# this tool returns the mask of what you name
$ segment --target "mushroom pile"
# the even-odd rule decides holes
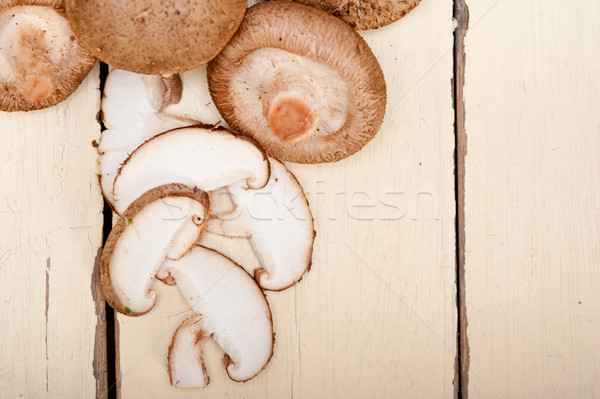
[[[102,109],[103,120],[106,126],[99,143],[101,187],[107,200],[119,217],[106,242],[101,256],[101,280],[104,297],[114,309],[128,316],[141,316],[153,308],[157,297],[150,287],[155,278],[178,287],[196,315],[183,321],[173,337],[168,358],[170,381],[175,387],[204,387],[209,381],[202,359],[202,343],[211,336],[224,350],[228,375],[235,381],[246,381],[263,369],[271,357],[273,349],[272,315],[262,290],[280,291],[297,283],[310,266],[315,235],[312,214],[301,186],[284,164],[267,156],[256,141],[221,127],[202,125],[196,120],[180,118],[169,113],[169,105],[177,104],[185,89],[180,76],[143,75],[114,68],[107,77]],[[213,250],[197,245],[204,232],[248,239],[260,264],[252,276],[231,260]]]
[[[3,0],[0,7],[0,110],[8,111],[40,109],[63,101],[80,83],[98,58],[113,67],[105,82],[102,103],[102,120],[106,128],[98,145],[101,190],[118,218],[105,244],[101,258],[101,281],[104,298],[115,310],[129,316],[140,316],[152,310],[157,299],[151,287],[154,280],[177,286],[194,314],[180,323],[172,338],[167,361],[171,384],[176,387],[205,387],[209,381],[203,358],[203,344],[212,337],[222,349],[228,376],[235,381],[246,381],[257,375],[268,363],[273,353],[274,339],[272,316],[264,290],[280,291],[297,284],[311,265],[315,233],[312,213],[300,183],[281,161],[304,163],[334,162],[356,153],[374,137],[382,125],[386,104],[386,86],[383,72],[371,49],[355,29],[374,29],[397,20],[413,9],[421,0],[325,0],[269,1],[246,8],[246,0],[63,0]],[[247,239],[261,267],[250,272],[215,250],[202,246],[204,233]],[[190,73],[203,76],[205,85],[193,91],[186,80]],[[196,106],[183,112],[178,106],[184,102]]]
[[[315,236],[313,218],[305,194],[294,176],[280,160],[305,163],[333,162],[355,153],[374,137],[382,123],[386,102],[386,88],[382,70],[367,44],[349,24],[320,10],[292,2],[273,1],[250,6],[234,35],[202,71],[207,84],[194,90],[187,80],[185,63],[167,57],[164,64],[154,60],[156,55],[141,47],[130,58],[115,59],[118,43],[100,46],[94,54],[116,64],[107,77],[102,104],[102,116],[106,128],[98,145],[101,187],[105,197],[119,217],[105,244],[101,260],[101,280],[105,298],[115,310],[129,316],[138,316],[150,311],[158,298],[150,286],[155,279],[178,287],[194,314],[183,320],[173,335],[167,361],[171,385],[182,388],[205,387],[209,381],[201,348],[212,337],[224,352],[224,364],[231,380],[246,381],[261,372],[273,355],[274,335],[271,311],[263,290],[280,291],[296,284],[310,267]],[[202,236],[207,233],[248,239],[261,267],[249,272],[217,251],[203,246]],[[103,31],[83,23],[75,29],[92,31],[83,41],[105,41],[114,25]],[[192,92],[197,98],[195,104],[205,104],[184,113],[177,111],[178,103]],[[81,12],[96,1],[66,8],[70,13]],[[164,18],[160,13],[148,12],[144,18]],[[146,26],[141,37],[152,31]],[[122,28],[122,38],[131,27]],[[224,120],[213,120],[217,112]]]

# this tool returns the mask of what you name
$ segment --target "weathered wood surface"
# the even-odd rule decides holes
[[[172,333],[188,308],[176,288],[155,284],[159,299],[156,309],[141,318],[118,317],[118,384],[121,397],[372,398],[452,397],[456,342],[453,126],[452,95],[452,1],[426,0],[404,20],[385,28],[364,34],[382,64],[388,83],[388,112],[382,132],[361,153],[337,164],[317,166],[290,165],[308,193],[318,229],[313,269],[296,287],[280,293],[268,293],[277,332],[275,355],[265,371],[247,384],[231,383],[220,364],[221,351],[213,344],[208,352],[211,385],[205,390],[175,390],[169,386],[165,358]],[[566,7],[558,1],[484,0],[470,3],[470,26],[465,39],[465,124],[461,144],[466,144],[464,193],[465,289],[468,344],[462,346],[470,398],[583,398],[600,397],[600,355],[599,232],[600,74],[600,3],[580,0]],[[0,114],[0,285],[0,331],[0,397],[92,397],[105,391],[103,303],[94,303],[93,270],[102,231],[102,202],[95,174],[97,155],[91,143],[100,133],[95,114],[99,111],[98,69],[66,103],[40,112]],[[206,236],[202,243],[216,247],[250,269],[257,265],[247,242]],[[181,109],[195,107],[194,98],[185,97]],[[201,96],[205,88],[197,83],[194,88]]]
[[[600,3],[596,1],[559,1],[479,0],[469,2],[471,25],[466,35],[465,101],[467,145],[465,187],[466,265],[466,303],[470,352],[469,398],[600,398],[600,245],[600,23]]]
[[[96,119],[99,108],[99,76],[97,66],[79,88],[66,102],[49,109],[26,113],[0,113],[0,289],[0,328],[2,339],[0,346],[0,396],[4,398],[33,397],[70,397],[91,398],[104,389],[103,302],[94,303],[95,290],[92,284],[95,259],[102,240],[102,200],[96,175],[97,154],[91,143],[100,135],[100,127]]]
[[[427,0],[400,22],[364,35],[380,61],[387,79],[389,103],[384,125],[377,138],[357,155],[336,164],[316,166],[290,165],[307,192],[316,221],[317,238],[312,269],[297,286],[280,293],[267,293],[275,321],[276,341],[274,357],[264,371],[251,381],[241,384],[230,381],[221,365],[221,353],[215,343],[207,353],[210,384],[206,390],[178,390],[170,387],[166,367],[167,350],[174,330],[189,308],[176,289],[157,282],[152,287],[158,294],[157,306],[145,316],[134,318],[118,316],[119,390],[122,398],[204,397],[287,398],[451,398],[454,394],[453,384],[456,349],[454,186],[453,163],[454,139],[451,85],[453,34],[451,0]],[[203,243],[220,249],[250,270],[257,265],[248,243],[206,236]]]

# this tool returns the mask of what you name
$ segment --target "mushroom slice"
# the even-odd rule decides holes
[[[177,388],[202,388],[208,385],[210,379],[207,374],[201,343],[206,338],[211,337],[203,329],[202,316],[194,316],[183,321],[174,334],[168,353],[168,368],[171,385]]]
[[[262,188],[269,180],[269,163],[261,148],[248,138],[234,134],[223,129],[196,126],[188,128],[181,128],[157,135],[140,146],[129,156],[120,169],[114,181],[113,192],[115,210],[120,214],[137,198],[145,192],[160,185],[174,182],[209,191],[244,180],[244,187],[255,189]]]
[[[248,237],[261,267],[255,270],[255,277],[258,283],[263,289],[280,291],[294,285],[310,267],[312,259],[312,253],[315,235],[313,219],[308,202],[302,188],[292,173],[280,161],[270,158],[271,174],[268,184],[260,190],[246,190],[239,183],[228,187],[229,193],[238,207],[227,214],[222,214],[219,219],[209,219],[207,231],[230,237]],[[213,192],[211,196],[217,206],[223,195],[216,196]]]
[[[190,120],[200,121],[207,124],[217,124],[222,122],[221,117],[213,102],[208,89],[206,64],[178,75],[182,82],[183,87],[181,101],[168,104],[161,112],[177,117]]]
[[[237,32],[220,54],[208,66],[209,88],[215,104],[226,121],[232,128],[256,139],[269,155],[281,160],[305,163],[332,162],[346,157],[361,149],[378,131],[383,120],[386,102],[386,87],[382,71],[377,60],[364,40],[346,23],[320,10],[300,4],[286,1],[269,1],[251,7]]]
[[[347,22],[356,29],[375,29],[394,22],[403,17],[415,8],[419,4],[421,0],[406,0],[402,1],[394,0],[294,0],[301,3],[316,7],[334,15]]]
[[[149,290],[151,282],[165,258],[178,259],[188,252],[196,243],[204,230],[209,206],[209,198],[205,192],[177,184],[172,184],[158,187],[144,194],[129,207],[113,228],[104,247],[101,258],[101,280],[104,297],[115,310],[132,316],[144,314],[154,306],[156,293]]]
[[[102,101],[102,111],[103,121],[107,129],[102,134],[98,149],[100,156],[100,179],[102,190],[108,202],[114,206],[112,195],[113,184],[117,173],[122,164],[137,147],[149,139],[160,133],[181,127],[196,125],[201,121],[217,124],[221,119],[211,100],[206,85],[206,68],[198,68],[182,75],[145,75],[117,69],[112,69],[107,78]],[[183,103],[188,104],[184,108]]]
[[[197,124],[197,121],[174,117],[164,112],[165,107],[180,101],[183,89],[182,82],[178,75],[165,76],[153,75],[143,75],[117,69],[113,69],[109,74],[106,81],[102,103],[102,111],[103,121],[107,129],[102,134],[98,149],[100,156],[100,181],[103,193],[109,203],[114,206],[112,192],[114,180],[121,165],[134,150],[147,140],[160,133],[177,128]]]
[[[215,57],[235,32],[245,14],[246,0],[190,0],[168,1],[146,0],[131,1],[115,0],[67,0],[66,10],[75,31],[82,42],[95,55],[103,61],[115,67],[141,73],[153,74],[178,73],[198,67]]]
[[[193,310],[199,316],[184,322],[175,333],[170,347],[168,360],[171,383],[177,387],[202,387],[208,383],[208,378],[205,374],[201,346],[205,339],[212,336],[225,353],[225,367],[230,378],[235,381],[247,381],[259,373],[266,365],[272,356],[273,348],[273,334],[271,313],[265,296],[245,270],[229,259],[213,250],[197,246],[188,255],[177,261],[166,260],[163,266],[173,277],[182,294]]]
[[[24,111],[40,109],[52,106],[64,100],[78,87],[95,63],[95,58],[80,46],[73,34],[60,2],[44,0],[14,0],[0,2],[0,94],[0,111]]]

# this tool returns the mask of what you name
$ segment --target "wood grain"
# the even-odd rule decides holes
[[[600,208],[600,25],[600,3],[593,1],[545,1],[468,1],[472,21],[466,36],[466,82],[464,92],[468,146],[466,161],[465,219],[466,227],[466,291],[470,353],[469,398],[600,398],[600,268],[599,232]]]
[[[222,353],[214,344],[207,349],[208,367],[211,383],[206,390],[177,390],[170,387],[166,367],[167,348],[178,322],[187,315],[188,307],[175,288],[154,283],[158,298],[156,307],[145,316],[134,318],[119,315],[120,394],[122,398],[202,397],[289,398],[453,398],[454,363],[456,352],[454,185],[453,168],[454,135],[451,86],[453,34],[451,0],[427,0],[401,21],[380,30],[362,33],[381,62],[387,80],[389,104],[383,128],[374,141],[356,155],[338,163],[318,166],[289,164],[307,192],[316,221],[317,236],[312,269],[297,286],[279,293],[266,293],[272,308],[276,334],[275,354],[267,368],[253,380],[243,384],[230,381],[220,363]],[[202,243],[219,249],[250,270],[257,264],[247,242],[206,235]]]
[[[96,66],[77,91],[65,102],[50,109],[25,113],[0,113],[0,132],[2,143],[0,151],[0,325],[3,341],[0,347],[0,397],[93,397],[103,389],[104,372],[101,347],[95,349],[95,339],[104,327],[102,305],[94,303],[95,289],[92,283],[95,257],[101,244],[102,218],[102,201],[96,175],[97,156],[91,142],[99,136],[100,130],[96,117],[99,108],[98,71]]]

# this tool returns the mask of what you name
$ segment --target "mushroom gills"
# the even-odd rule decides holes
[[[323,11],[295,2],[274,0],[257,4],[248,9],[238,31],[217,57],[208,64],[207,73],[209,89],[215,105],[231,128],[257,140],[269,155],[281,160],[304,163],[333,162],[354,154],[367,144],[377,133],[383,121],[386,103],[386,88],[384,76],[377,59],[363,38],[346,23]]]
[[[111,232],[102,254],[101,263],[103,293],[110,305],[120,312],[131,315],[144,314],[155,305],[155,292],[150,290],[150,285],[165,258],[178,259],[187,253],[199,239],[205,228],[205,218],[209,205],[207,193],[196,192],[180,185],[171,185],[156,188],[143,196],[131,206],[119,220]]]
[[[51,27],[55,24],[57,29],[68,31],[68,24],[64,18],[60,16],[56,10],[48,7],[34,6],[18,6],[4,12],[0,13],[0,22],[1,32],[0,47],[5,56],[0,58],[0,72],[1,80],[11,79],[17,82],[24,96],[31,101],[39,102],[49,97],[56,86],[56,74],[52,64],[60,61],[60,53],[49,45]]]
[[[280,162],[273,158],[269,158],[271,169],[271,176],[266,186],[258,190],[245,190],[239,183],[226,187],[236,207],[228,213],[221,213],[218,218],[208,219],[207,231],[229,237],[248,237],[261,267],[255,270],[255,277],[261,288],[269,290],[282,290],[295,284],[311,266],[312,252],[315,236],[313,219],[308,202],[301,186],[292,173]],[[210,194],[216,208],[221,201],[226,201],[227,197],[222,191],[218,196],[214,193]]]
[[[208,191],[232,184],[242,180],[244,187],[256,189],[264,186],[269,178],[269,163],[262,150],[250,140],[223,130],[201,127],[191,127],[178,129],[163,133],[149,140],[135,150],[125,161],[119,170],[114,182],[113,188],[114,208],[120,214],[139,196],[154,187],[170,183],[178,183]]]
[[[168,363],[172,385],[184,387],[202,387],[208,383],[204,365],[201,347],[206,338],[212,337],[225,352],[224,358],[226,370],[230,378],[235,381],[246,381],[252,378],[264,368],[272,356],[273,346],[273,334],[271,313],[265,296],[252,279],[239,265],[215,251],[197,245],[188,255],[177,261],[166,260],[161,269],[168,271],[175,280],[183,296],[196,314],[201,315],[183,323],[174,335],[169,351]],[[193,374],[187,371],[187,365],[192,365]]]
[[[94,59],[80,48],[72,33],[70,25],[60,10],[48,4],[35,5],[35,2],[22,2],[28,5],[17,5],[12,7],[0,6],[0,86],[6,93],[0,99],[0,110],[10,111],[38,109],[56,104],[72,93],[94,64]]]

